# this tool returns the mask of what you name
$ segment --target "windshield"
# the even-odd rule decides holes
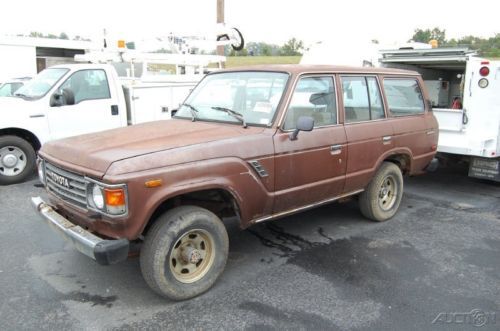
[[[235,72],[219,73],[206,76],[189,96],[184,105],[179,108],[176,117],[193,118],[193,107],[195,110],[195,120],[200,120],[243,123],[250,125],[270,125],[282,96],[289,74],[272,72],[246,72]],[[244,119],[238,119],[240,114]]]
[[[6,83],[2,85],[0,83],[0,97],[7,96],[12,96],[16,90],[17,90],[24,84],[20,82],[13,82],[11,83]]]
[[[22,87],[17,90],[14,95],[23,97],[32,98],[36,98],[44,96],[55,84],[69,69],[63,68],[50,68],[42,71],[34,78],[28,82]]]

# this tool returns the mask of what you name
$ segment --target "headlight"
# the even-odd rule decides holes
[[[45,176],[44,161],[42,160],[41,159],[38,163],[37,167],[39,179],[42,184],[45,185]]]
[[[94,185],[92,189],[92,201],[97,209],[98,209],[102,210],[104,207],[104,198],[102,190],[98,185]]]
[[[109,216],[122,216],[127,214],[127,194],[126,185],[108,185],[87,179],[89,183],[87,187],[87,199],[89,208]]]

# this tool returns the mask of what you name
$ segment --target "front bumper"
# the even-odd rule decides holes
[[[127,259],[129,251],[130,243],[127,239],[108,240],[100,238],[79,226],[72,223],[67,219],[58,213],[48,204],[39,197],[32,197],[31,200],[33,206],[38,213],[47,223],[61,234],[63,238],[71,242],[77,250],[96,261],[102,265],[114,264]]]

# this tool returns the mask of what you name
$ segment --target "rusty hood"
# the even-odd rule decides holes
[[[262,132],[264,128],[254,127],[243,128],[239,125],[203,122],[192,122],[188,120],[173,119],[168,120],[141,124],[89,134],[57,140],[44,144],[40,152],[41,156],[60,164],[72,167],[79,170],[88,169],[88,174],[103,176],[113,162],[157,152],[231,138],[244,135],[250,135]]]

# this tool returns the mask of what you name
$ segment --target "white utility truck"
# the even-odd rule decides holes
[[[35,166],[36,152],[42,144],[50,140],[121,127],[134,124],[170,118],[172,110],[178,107],[203,75],[172,75],[162,79],[151,79],[151,83],[144,80],[124,79],[119,77],[114,66],[107,64],[68,64],[47,68],[15,92],[13,96],[0,98],[0,111],[2,115],[0,119],[0,185],[21,182],[33,172]]]
[[[413,70],[421,73],[428,91],[434,114],[439,124],[439,136],[438,151],[443,158],[458,157],[469,161],[469,176],[482,179],[500,181],[500,61],[492,61],[477,57],[475,53],[465,48],[432,48],[430,46],[425,48],[388,50],[381,50],[380,64],[385,67]]]

